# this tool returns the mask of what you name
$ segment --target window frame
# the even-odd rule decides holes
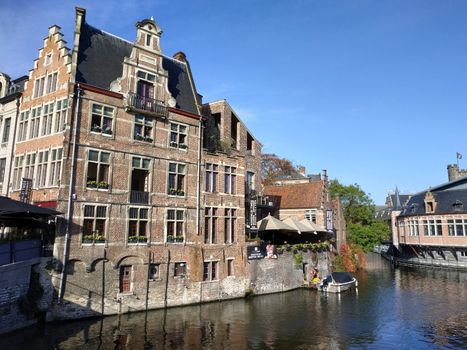
[[[165,243],[175,244],[178,243],[182,243],[182,244],[186,243],[186,210],[178,208],[167,208],[165,214],[164,237]],[[181,235],[178,234],[179,227],[181,227]],[[170,213],[173,212],[173,218],[170,218]],[[180,212],[182,216],[181,220],[178,216]]]
[[[130,206],[128,209],[128,219],[127,240],[128,244],[141,244],[139,243],[145,244],[149,242],[150,226],[150,208],[146,207],[136,206]],[[136,223],[136,227],[137,235],[129,235],[132,227],[132,221]],[[132,210],[137,210],[137,217],[131,217]],[[141,223],[144,223],[145,227],[144,231],[144,235],[141,234]],[[146,217],[144,218],[141,214],[142,212],[146,212]],[[130,237],[136,237],[133,239]]]
[[[229,194],[236,194],[236,187],[237,167],[231,166],[226,166],[228,165],[224,166],[224,193]]]
[[[174,262],[174,272],[173,277],[176,278],[185,278],[187,275],[187,262],[185,261],[180,261],[178,262]]]
[[[236,242],[237,240],[237,224],[238,226],[237,219],[238,212],[237,208],[224,208],[224,243],[227,244],[232,244]]]
[[[155,139],[154,135],[155,131],[155,125],[156,119],[150,116],[141,115],[137,113],[134,117],[133,126],[133,140],[136,141],[144,142],[149,143],[153,143]],[[142,133],[141,135],[137,134],[136,133],[136,129],[137,125],[141,127]],[[146,132],[146,128],[150,128],[151,129],[150,134],[150,136],[145,136]],[[140,122],[137,121],[137,118],[141,118],[144,119]],[[151,124],[148,123],[148,120],[150,120]]]
[[[108,227],[109,223],[108,220],[110,217],[109,213],[110,211],[110,205],[105,205],[93,203],[83,203],[81,211],[81,244],[103,244],[107,243],[108,237]],[[99,229],[96,229],[98,219],[100,221],[104,221],[103,226],[104,233],[99,235]],[[86,220],[92,220],[92,230],[90,234],[86,231]],[[93,216],[86,215],[86,207],[93,207]],[[105,216],[98,216],[98,208],[105,211]],[[87,236],[92,236],[92,242],[85,242],[85,237],[89,237]]]
[[[167,179],[167,193],[169,196],[180,197],[185,197],[186,193],[187,179],[187,164],[179,162],[168,162]],[[175,171],[171,170],[171,165],[175,165]],[[179,168],[181,165],[183,168],[183,172],[179,172]],[[176,187],[171,187],[172,184]],[[181,183],[181,186],[178,185]]]
[[[219,169],[219,165],[214,163],[210,163],[206,162],[205,165],[205,192],[216,193],[218,192],[218,187]]]
[[[219,261],[217,260],[211,260],[207,261],[203,261],[203,282],[214,282],[219,280]]]
[[[89,104],[89,129],[91,133],[108,137],[113,137],[115,133],[115,128],[116,112],[117,108],[114,106],[106,104],[93,102]],[[103,128],[107,124],[103,122],[106,119],[111,119],[110,127]],[[100,124],[94,123],[94,116],[100,117]],[[106,109],[111,110],[112,114],[111,116],[105,114]],[[102,108],[100,113],[94,111],[94,107],[98,108]]]
[[[186,150],[188,149],[188,125],[182,123],[176,122],[170,122],[169,129],[169,138],[168,136],[169,145],[167,145],[171,148]],[[179,141],[183,135],[183,138],[184,142]],[[183,131],[179,130],[182,128],[186,129]],[[173,129],[174,126],[177,129]],[[174,140],[173,138],[174,135]]]
[[[89,148],[87,152],[86,165],[85,188],[88,189],[93,190],[97,189],[102,190],[109,190],[110,188],[111,177],[112,153],[104,150],[97,149],[93,149]],[[91,162],[97,164],[96,169],[96,180],[89,180],[89,166]],[[107,173],[107,181],[100,179],[101,165],[105,166],[106,165],[108,166]],[[108,154],[108,163],[103,162],[101,159],[101,154]],[[90,158],[91,152],[97,152],[97,160],[91,160]]]

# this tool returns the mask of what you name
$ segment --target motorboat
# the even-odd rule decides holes
[[[320,289],[324,292],[336,293],[340,293],[350,289],[358,287],[358,283],[357,279],[353,277],[351,273],[345,272],[333,272],[324,279],[322,281],[320,285]]]

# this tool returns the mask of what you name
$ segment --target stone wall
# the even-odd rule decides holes
[[[40,312],[45,312],[50,306],[52,301],[53,293],[50,276],[45,269],[45,267],[49,258],[39,258],[8,265],[0,266],[0,333],[4,333],[28,326],[37,323],[40,316]],[[31,275],[31,271],[39,272],[39,278],[43,291],[42,297],[35,302],[39,313],[28,315],[23,314],[20,309],[17,301],[22,297],[26,295],[30,287]]]

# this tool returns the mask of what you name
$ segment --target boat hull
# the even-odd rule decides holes
[[[340,293],[356,287],[358,286],[358,282],[354,277],[351,281],[343,283],[338,283],[332,282],[327,284],[326,286],[322,287],[322,291],[324,292],[335,293]]]

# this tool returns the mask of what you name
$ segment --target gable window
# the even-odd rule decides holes
[[[215,244],[216,242],[217,230],[217,208],[205,208],[205,233],[204,242],[207,244]]]
[[[454,211],[459,212],[463,210],[463,202],[459,200],[456,200],[452,205]]]
[[[129,208],[129,222],[128,243],[143,243],[147,242],[148,224],[148,208]]]
[[[188,148],[187,147],[187,126],[175,123],[171,123],[170,126],[170,147],[184,149]]]
[[[434,207],[433,202],[430,201],[425,203],[426,205],[426,212],[428,213],[432,213],[434,211]]]
[[[44,187],[46,186],[46,182],[48,167],[49,152],[47,149],[46,151],[42,151],[38,153],[37,173],[36,182],[36,186],[39,187]]]
[[[18,131],[17,141],[22,141],[26,140],[27,136],[28,123],[29,115],[29,111],[24,111],[26,112],[21,112],[19,120]]]
[[[87,182],[86,184],[87,188],[93,188],[108,189],[109,187],[110,158],[110,153],[101,151],[89,150],[88,156],[87,177]]]
[[[203,281],[213,281],[218,279],[218,262],[216,261],[211,261],[207,262],[203,262]]]
[[[224,242],[227,243],[231,243],[235,242],[236,238],[236,234],[235,236],[236,231],[237,211],[236,209],[228,208],[225,209],[224,228]]]
[[[174,265],[174,276],[177,277],[182,277],[186,276],[187,270],[186,262],[176,262]]]
[[[113,135],[113,129],[112,131],[113,126],[114,108],[97,104],[92,104],[91,130],[93,132],[100,133],[106,135]]]
[[[205,163],[205,170],[206,174],[205,178],[206,184],[206,192],[217,192],[218,170],[218,165],[209,163]]]
[[[54,113],[54,103],[52,102],[53,103],[46,104],[43,109],[42,122],[42,128],[41,135],[47,135],[51,134],[52,130],[52,121]]]
[[[47,77],[46,91],[46,95],[47,94],[51,93],[55,91],[56,91],[57,81],[58,73],[56,72],[51,74],[50,73]]]
[[[169,163],[168,186],[168,194],[176,196],[185,196],[185,179],[186,165],[178,163]]]
[[[42,96],[44,93],[45,77],[43,77],[35,79],[35,83],[34,88],[33,98],[36,98]]]
[[[9,137],[11,126],[11,118],[6,118],[4,121],[3,128],[2,143],[7,143],[9,139]]]
[[[156,80],[156,75],[141,71],[138,71],[137,74],[138,79],[137,84],[137,89],[136,108],[149,111],[155,111],[156,105],[154,98],[155,94],[154,87],[154,83]]]
[[[134,131],[133,136],[134,140],[149,142],[153,142],[153,133],[154,119],[150,117],[138,115],[135,116]]]
[[[48,53],[45,57],[45,58],[44,64],[45,66],[50,65],[50,64],[52,60],[52,53]]]
[[[224,192],[227,193],[231,194],[235,194],[236,172],[236,167],[226,166],[224,168]]]
[[[62,158],[62,148],[58,149],[55,149],[51,150],[50,176],[49,177],[49,185],[54,186],[55,186],[59,185],[61,172]]]
[[[31,119],[30,132],[29,137],[30,139],[38,137],[39,136],[40,116],[41,118],[42,109],[41,107],[37,107],[32,109],[31,114]]]
[[[184,210],[168,209],[167,212],[167,219],[166,223],[167,237],[166,241],[169,243],[179,243],[184,242],[185,238],[184,237]]]
[[[65,124],[67,113],[68,103],[68,99],[65,99],[57,101],[56,106],[55,115],[54,132],[58,132],[64,130],[65,128]]]
[[[151,36],[150,34],[146,34],[146,46],[151,46]]]
[[[92,205],[85,205],[83,209],[84,209],[83,231],[82,242],[85,243],[104,243],[106,235],[107,208],[106,206]]]

